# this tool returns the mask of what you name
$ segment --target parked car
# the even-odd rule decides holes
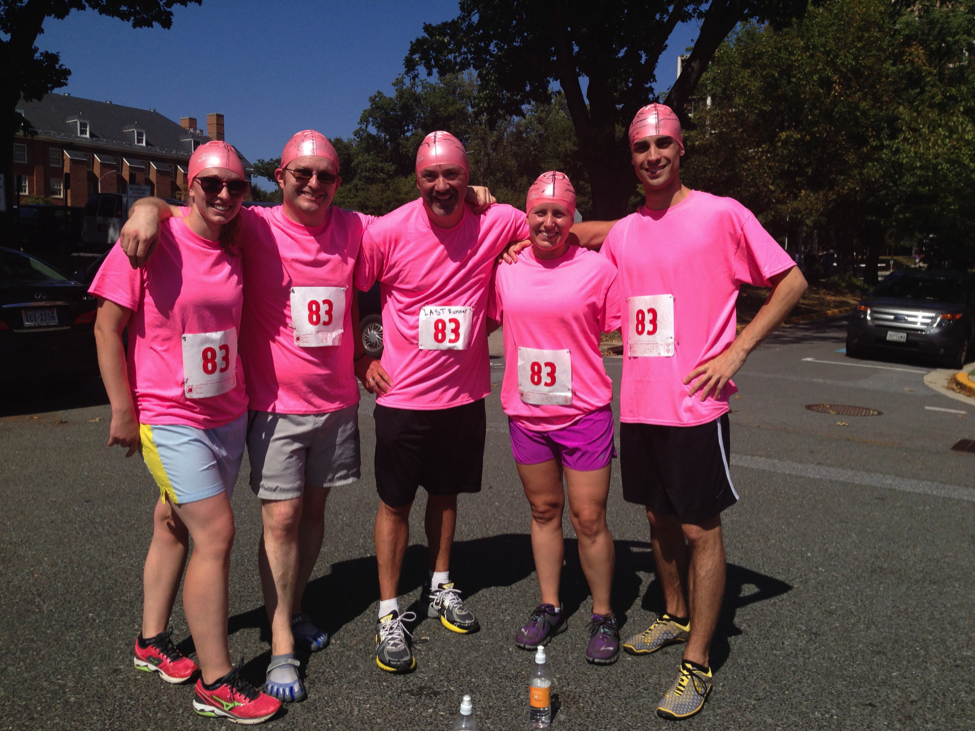
[[[970,274],[911,271],[896,271],[886,277],[855,309],[848,326],[847,356],[862,357],[873,353],[894,355],[908,353],[931,357],[951,368],[960,368],[968,362],[970,346],[975,338],[975,318],[972,313],[975,302],[975,279]]]
[[[51,205],[24,205],[19,208],[18,242],[17,248],[27,253],[44,256],[69,257],[76,248],[81,239],[84,209],[80,207],[74,207]]]
[[[86,285],[71,279],[50,265],[35,257],[15,250],[0,248],[0,381],[22,388],[28,383],[45,388],[62,388],[78,385],[98,374],[97,356],[93,331],[96,313],[96,299],[88,294]]]
[[[374,358],[381,358],[383,351],[383,325],[381,313],[381,302],[378,282],[368,291],[358,293],[358,300],[361,336],[363,345],[367,353]]]

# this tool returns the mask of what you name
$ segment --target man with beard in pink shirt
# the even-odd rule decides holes
[[[380,502],[375,527],[375,541],[381,593],[376,636],[376,664],[383,670],[398,673],[415,669],[410,636],[402,623],[413,619],[413,613],[399,614],[398,583],[409,536],[409,515],[420,484],[428,493],[425,525],[428,542],[430,579],[420,598],[428,617],[439,617],[445,627],[457,633],[475,633],[480,625],[449,577],[449,561],[456,520],[458,493],[479,492],[486,430],[484,399],[490,392],[486,321],[488,287],[495,261],[509,243],[528,238],[525,213],[506,205],[495,205],[475,215],[462,204],[471,171],[463,144],[447,132],[432,132],[421,142],[415,167],[420,198],[384,216],[364,236],[355,275],[355,286],[366,291],[379,280],[384,321],[384,351],[381,363],[366,356],[366,388],[377,395],[375,473]]]

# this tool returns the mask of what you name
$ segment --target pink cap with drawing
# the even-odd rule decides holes
[[[629,128],[629,142],[631,149],[635,142],[649,136],[666,135],[672,137],[678,144],[682,152],[684,151],[681,126],[678,118],[672,109],[662,104],[651,104],[643,107],[637,112]]]
[[[227,143],[222,141],[211,141],[200,146],[191,156],[188,167],[188,189],[192,184],[194,179],[200,172],[209,168],[218,168],[228,170],[238,175],[241,180],[245,179],[243,166],[235,149]]]
[[[339,159],[336,150],[326,137],[314,130],[304,130],[293,135],[284,147],[281,157],[280,168],[286,168],[289,163],[297,158],[307,156],[322,157],[332,160],[335,165],[335,172],[339,173]]]
[[[526,212],[530,213],[533,208],[543,203],[554,203],[562,206],[567,209],[571,218],[575,215],[576,197],[574,189],[568,177],[563,173],[556,171],[549,171],[538,177],[528,191],[526,203]]]
[[[421,143],[417,153],[415,171],[418,175],[424,168],[436,165],[458,165],[469,173],[470,169],[465,148],[459,140],[448,132],[436,131],[427,135]]]

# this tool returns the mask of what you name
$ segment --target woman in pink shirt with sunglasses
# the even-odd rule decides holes
[[[532,511],[531,540],[542,600],[516,635],[516,646],[532,650],[568,628],[558,593],[564,552],[561,520],[567,491],[572,524],[577,534],[581,564],[590,588],[593,604],[586,658],[592,664],[614,663],[619,653],[619,630],[610,603],[615,556],[613,541],[606,523],[606,506],[614,447],[611,381],[605,371],[599,346],[601,334],[621,327],[616,268],[596,253],[568,243],[575,211],[575,192],[568,178],[560,172],[548,172],[539,177],[529,190],[526,207],[532,247],[521,252],[517,264],[498,266],[489,301],[489,317],[504,327],[505,370],[500,401],[509,419],[512,452]]]
[[[229,144],[214,141],[199,147],[190,159],[188,171],[189,207],[187,215],[162,222],[156,254],[145,268],[133,269],[120,247],[109,253],[89,291],[100,299],[95,329],[100,369],[113,411],[108,445],[121,445],[131,457],[138,449],[158,487],[161,496],[155,507],[152,539],[145,564],[142,630],[135,643],[134,664],[140,670],[157,672],[169,683],[182,683],[199,674],[195,689],[194,710],[205,716],[220,716],[247,723],[263,722],[277,712],[282,702],[252,688],[231,664],[228,646],[229,565],[234,536],[234,519],[229,500],[241,465],[245,441],[247,400],[237,347],[243,299],[238,215],[248,186],[238,154]],[[181,654],[172,642],[168,625],[184,568],[183,605],[201,667]],[[128,352],[123,347],[122,332],[128,326]],[[187,566],[186,560],[191,536],[195,548]]]

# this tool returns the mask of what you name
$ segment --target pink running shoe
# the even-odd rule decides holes
[[[158,672],[162,679],[171,684],[179,684],[190,680],[198,670],[198,666],[190,659],[185,656],[176,648],[171,639],[172,630],[169,629],[148,640],[137,638],[134,651],[134,664],[137,669],[148,672]]]

